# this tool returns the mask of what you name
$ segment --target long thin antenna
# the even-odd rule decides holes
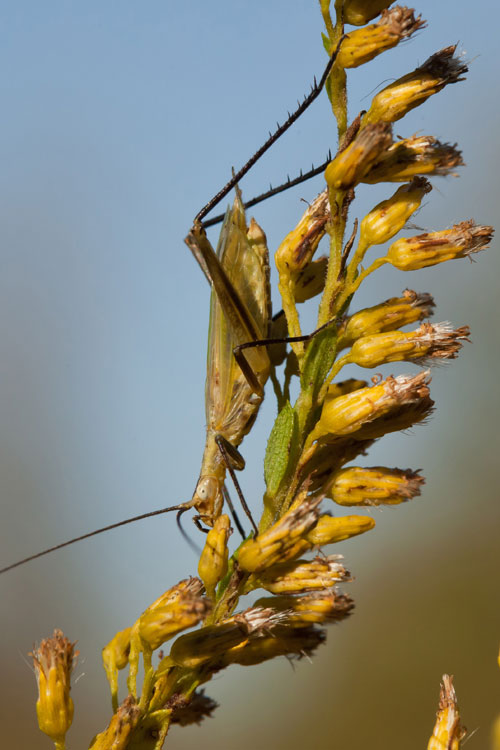
[[[189,503],[169,507],[139,515],[98,529],[54,546],[40,552],[31,556],[27,557],[0,570],[0,574],[7,572],[28,562],[80,541],[119,527],[141,520],[163,514],[174,510],[183,511],[188,510],[191,504]]]
[[[235,173],[230,181],[199,211],[195,218],[195,222],[202,223],[203,219],[231,190],[246,174],[271,146],[281,137],[312,103],[319,95],[332,69],[345,36],[342,36],[325,69],[318,83],[315,78],[311,91],[282,125],[278,125],[276,130],[242,167]]]
[[[182,525],[182,514],[190,508],[187,507],[180,509],[176,515],[176,523],[179,530],[182,536],[187,543],[190,548],[194,551],[196,555],[201,555],[202,550],[191,538],[187,533]]]
[[[308,171],[304,173],[301,172],[296,178],[292,179],[288,178],[285,182],[260,194],[249,201],[243,203],[245,209],[251,208],[261,202],[290,188],[300,184],[322,173],[331,161],[332,157],[331,152],[325,161],[317,167],[313,167]],[[224,218],[226,214],[220,214],[203,222],[203,227],[206,228],[220,223]]]

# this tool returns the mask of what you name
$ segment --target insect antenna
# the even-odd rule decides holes
[[[250,208],[274,196],[306,181],[322,173],[326,168],[333,158],[330,152],[328,156],[323,163],[316,167],[312,166],[310,170],[304,173],[301,171],[299,175],[293,179],[288,178],[285,182],[260,194],[248,201],[243,203],[245,209]],[[203,222],[203,227],[206,228],[220,223],[225,217],[225,213],[218,215]]]
[[[145,519],[163,514],[172,511],[177,510],[181,513],[192,507],[191,503],[186,503],[157,510],[146,513],[117,522],[95,530],[69,540],[22,559],[12,564],[0,569],[0,574],[5,573],[15,568],[25,564],[33,560],[75,543],[119,527]]]
[[[197,556],[201,554],[202,550],[191,538],[185,530],[182,524],[182,517],[183,513],[187,511],[190,507],[184,507],[179,510],[176,516],[176,523],[179,530],[182,536],[192,550]]]
[[[198,213],[195,218],[195,223],[202,223],[204,218],[233,188],[264,154],[291,126],[307,109],[319,95],[332,69],[345,36],[342,36],[337,46],[329,60],[321,77],[318,83],[314,78],[314,84],[311,88],[310,92],[302,101],[282,125],[278,125],[274,133],[270,133],[269,137],[265,142],[240,169],[238,172],[234,173],[232,178]]]

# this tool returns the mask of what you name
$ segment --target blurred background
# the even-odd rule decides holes
[[[320,12],[315,1],[215,2],[52,1],[3,3],[0,43],[2,117],[0,131],[0,400],[1,564],[5,564],[100,526],[192,497],[204,441],[204,387],[209,287],[183,242],[193,216],[285,116],[325,66]],[[435,370],[431,389],[438,409],[428,425],[379,441],[363,464],[421,468],[427,480],[422,496],[407,505],[375,512],[375,531],[335,547],[357,580],[346,587],[358,605],[352,619],[329,630],[328,642],[313,660],[291,665],[284,659],[253,669],[232,667],[206,687],[221,707],[201,727],[173,728],[167,747],[298,748],[424,748],[432,728],[442,672],[453,673],[465,724],[475,733],[467,748],[488,748],[491,723],[500,709],[500,673],[496,661],[500,638],[498,450],[498,254],[494,248],[474,258],[411,274],[382,269],[362,288],[354,309],[397,295],[406,287],[435,295],[436,319],[471,325],[473,344],[466,345],[458,361]],[[35,683],[27,652],[57,627],[78,644],[80,656],[73,693],[76,709],[68,747],[85,748],[111,715],[108,688],[100,663],[100,648],[164,590],[197,569],[195,556],[180,537],[173,517],[164,516],[90,540],[14,571],[0,580],[2,666],[0,718],[5,747],[50,748],[50,741],[38,732],[35,716]],[[349,74],[350,116],[367,107],[375,90],[417,66],[438,49],[456,42],[471,66],[466,81],[448,88],[395,126],[397,135],[430,134],[461,146],[467,166],[458,178],[439,179],[414,223],[432,231],[468,218],[492,225],[497,219],[499,159],[498,34],[500,11],[494,0],[422,0],[417,9],[430,25],[414,39]],[[323,159],[335,147],[335,129],[325,94],[241,184],[246,199]],[[273,251],[323,185],[318,178],[254,209]],[[276,408],[270,393],[254,430],[242,445],[248,468],[240,479],[250,504],[257,512],[263,486],[261,457]],[[360,189],[350,220],[392,193],[387,185]],[[305,313],[304,330],[314,328],[312,312]],[[390,368],[389,372],[417,372],[410,366]]]

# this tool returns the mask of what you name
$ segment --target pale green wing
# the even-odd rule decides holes
[[[236,304],[244,308],[242,318],[248,320],[253,332],[242,330],[243,326],[238,326],[236,331],[229,324],[216,291],[212,291],[208,351],[206,394],[207,427],[222,434],[232,445],[237,446],[249,430],[256,416],[261,400],[252,390],[236,362],[233,355],[233,348],[239,344],[268,336],[270,313],[269,273],[268,253],[263,232],[255,223],[247,230],[243,206],[238,196],[232,208],[228,210],[222,228],[217,251],[223,269],[238,299]],[[245,356],[263,387],[269,373],[269,359],[265,347],[256,347],[245,350]]]

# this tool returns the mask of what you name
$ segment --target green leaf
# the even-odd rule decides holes
[[[291,454],[296,446],[298,439],[297,415],[288,401],[277,417],[268,440],[264,462],[264,475],[267,489],[266,493],[269,498],[274,498],[285,475],[289,464]]]
[[[323,384],[335,360],[337,331],[335,325],[331,325],[313,337],[307,349],[301,376],[301,385],[304,390],[312,394],[313,402],[319,390]]]
[[[332,53],[332,43],[328,35],[322,33],[322,39],[323,45],[329,57]]]

